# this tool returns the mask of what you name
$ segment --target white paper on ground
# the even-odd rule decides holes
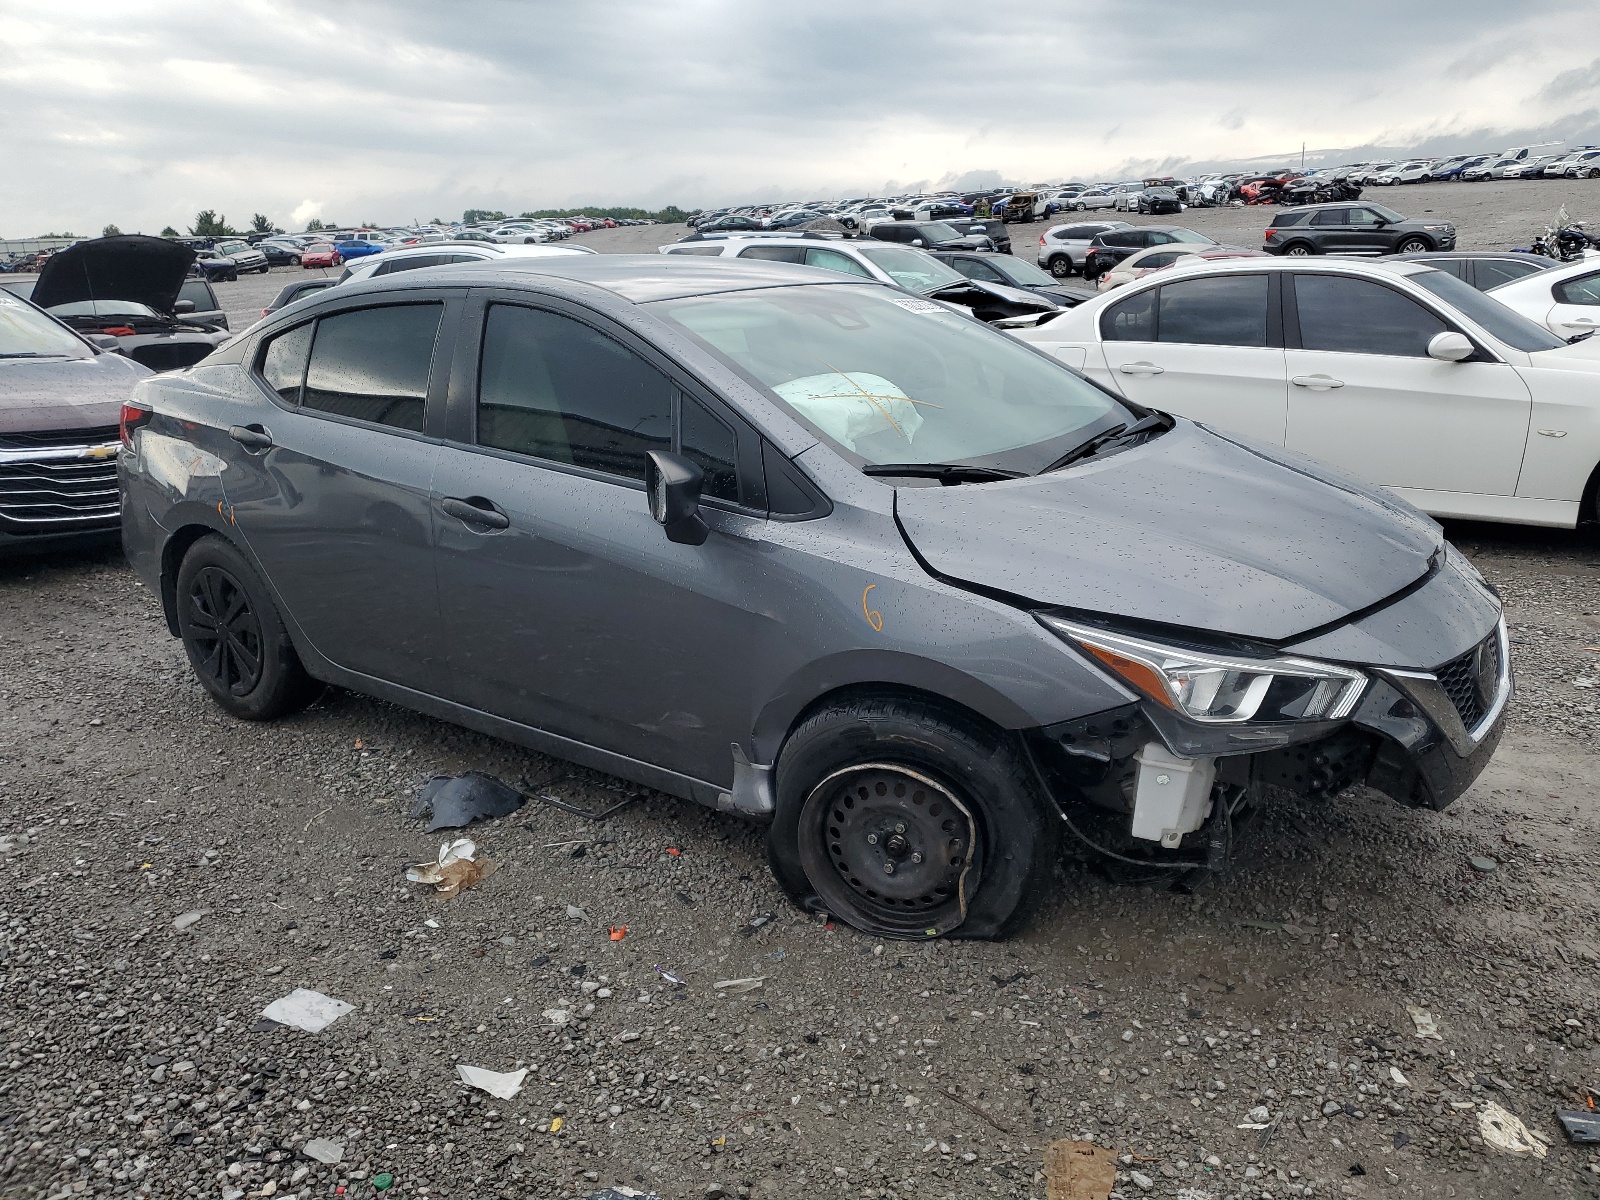
[[[522,1082],[527,1073],[527,1068],[510,1073],[502,1073],[464,1064],[457,1064],[457,1071],[462,1082],[500,1099],[508,1100],[514,1097],[521,1089]]]
[[[312,1033],[317,1033],[345,1014],[353,1010],[354,1005],[307,989],[296,988],[286,996],[274,1001],[263,1010],[262,1017]]]

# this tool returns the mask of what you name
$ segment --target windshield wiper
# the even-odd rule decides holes
[[[984,482],[1020,478],[1026,473],[967,464],[951,463],[947,464],[931,463],[917,464],[871,464],[862,468],[863,473],[869,476],[893,476],[937,479],[946,485],[971,482]]]
[[[1058,470],[1097,453],[1108,445],[1130,440],[1140,435],[1170,428],[1174,423],[1171,417],[1163,413],[1151,413],[1129,425],[1119,425],[1094,436],[1046,466],[1038,474],[1043,474]]]
[[[68,358],[72,356],[64,354],[33,352],[0,352],[0,359],[15,359]]]

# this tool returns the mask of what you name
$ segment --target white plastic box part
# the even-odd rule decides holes
[[[1212,758],[1193,759],[1175,755],[1159,742],[1149,742],[1134,757],[1139,766],[1135,788],[1133,818],[1131,832],[1134,837],[1160,842],[1164,848],[1177,848],[1184,835],[1200,828],[1210,814],[1212,807],[1212,790],[1216,773],[1216,760]]]

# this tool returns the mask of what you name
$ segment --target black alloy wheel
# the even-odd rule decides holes
[[[238,580],[220,566],[206,566],[193,575],[183,602],[186,606],[188,637],[200,654],[195,667],[207,683],[236,697],[246,696],[258,686],[261,678],[263,642],[260,622]]]
[[[1070,277],[1074,270],[1071,258],[1064,256],[1057,256],[1049,261],[1048,266],[1049,272],[1055,279],[1064,279]]]
[[[199,682],[222,709],[243,720],[271,720],[302,708],[318,695],[323,687],[306,673],[266,588],[239,550],[219,534],[200,537],[188,550],[178,568],[173,590],[178,628],[188,658]]]

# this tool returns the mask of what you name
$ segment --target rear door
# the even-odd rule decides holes
[[[1430,338],[1455,327],[1431,308],[1387,284],[1349,276],[1294,272],[1285,311],[1289,387],[1288,446],[1371,481],[1402,490],[1514,496],[1530,420],[1530,394],[1512,366],[1498,361],[1443,362],[1426,355]]]
[[[1135,402],[1280,445],[1286,436],[1286,370],[1274,293],[1275,273],[1221,275],[1183,280],[1138,292],[1101,313],[1100,326],[1110,385]]]
[[[433,489],[439,532],[439,585],[454,699],[476,709],[697,778],[725,784],[732,772],[731,743],[749,736],[756,669],[783,639],[783,614],[752,611],[744,580],[764,571],[765,506],[758,439],[712,398],[672,374],[665,360],[596,314],[553,299],[474,292],[452,391],[452,424]],[[677,450],[705,471],[704,511],[713,531],[701,547],[672,543],[651,517],[644,488],[646,452]],[[751,670],[711,670],[715,664],[750,664]]]
[[[1546,321],[1547,326],[1559,336],[1568,337],[1600,329],[1600,270],[1553,284],[1549,292],[1554,302]]]
[[[429,693],[439,691],[443,662],[433,558],[431,490],[455,318],[464,299],[458,292],[405,292],[403,302],[351,302],[266,340],[253,367],[263,401],[240,411],[223,480],[232,519],[292,618],[319,654],[346,670]]]

